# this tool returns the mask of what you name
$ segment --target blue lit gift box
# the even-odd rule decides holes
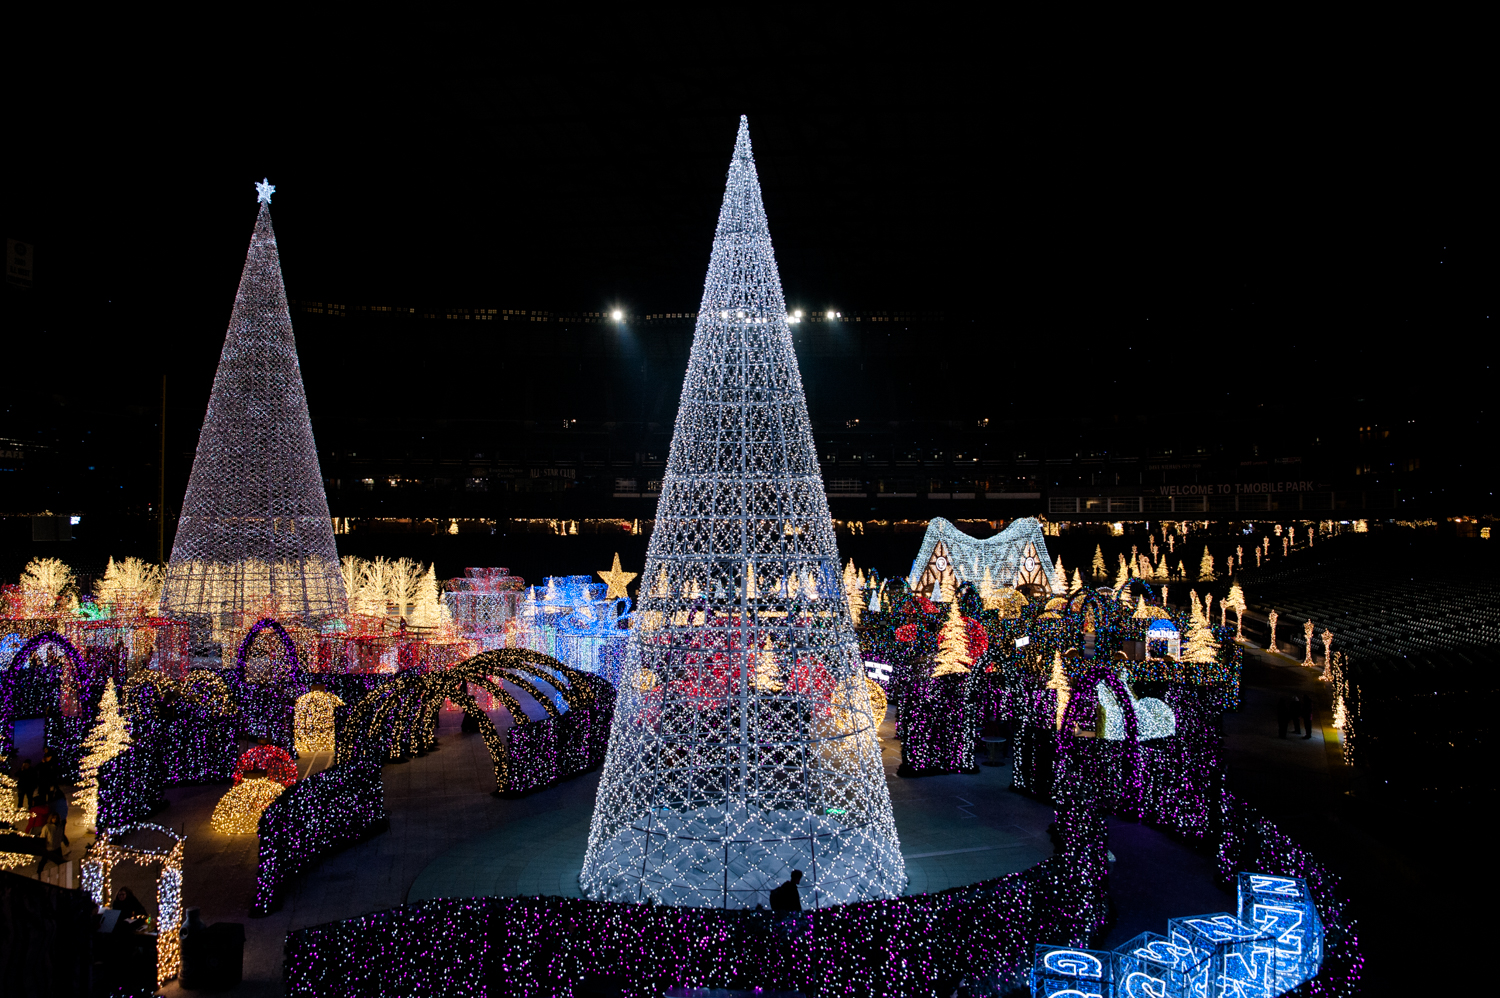
[[[1240,920],[1255,926],[1272,937],[1274,950],[1273,995],[1288,990],[1316,976],[1321,965],[1323,950],[1323,926],[1305,879],[1241,872],[1237,878],[1238,912]]]
[[[1172,949],[1184,951],[1190,967],[1183,982],[1182,993],[1186,998],[1265,998],[1281,993],[1274,985],[1275,950],[1272,937],[1268,932],[1229,913],[1216,913],[1197,916],[1169,919],[1167,940]]]
[[[1035,961],[1031,977],[1033,995],[1037,998],[1117,998],[1114,983],[1114,953],[1057,946],[1036,945]]]
[[[1186,998],[1183,989],[1188,974],[1193,967],[1191,951],[1173,947],[1163,935],[1148,931],[1115,948],[1115,978],[1117,998]]]

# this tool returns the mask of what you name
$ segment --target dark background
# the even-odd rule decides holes
[[[114,542],[153,555],[161,376],[168,376],[167,515],[179,505],[254,215],[253,180],[270,177],[282,260],[325,476],[340,483],[393,474],[423,483],[417,491],[366,494],[330,484],[332,513],[347,516],[612,516],[615,477],[647,479],[668,438],[692,325],[557,326],[560,316],[620,308],[634,317],[696,310],[738,115],[747,114],[789,306],[906,318],[881,326],[803,327],[797,339],[820,449],[927,450],[920,488],[966,488],[958,453],[1128,456],[1121,484],[1157,451],[1221,463],[1183,472],[1221,480],[1248,459],[1299,458],[1298,476],[1343,489],[1366,464],[1424,502],[1411,515],[1490,514],[1495,480],[1483,441],[1492,438],[1493,154],[1484,136],[1481,80],[1462,26],[1320,24],[1044,23],[979,16],[897,21],[849,15],[789,19],[738,9],[685,15],[582,15],[552,23],[362,18],[356,23],[246,12],[227,23],[19,21],[5,42],[11,86],[1,218],[6,235],[36,244],[36,286],[3,295],[10,388],[1,407],[0,513],[80,512],[88,526],[115,517]],[[474,498],[460,484],[477,469],[427,476],[412,463],[485,459],[489,476],[582,463],[603,461],[578,497]],[[990,488],[1015,491],[1115,483],[1117,469],[1037,473],[1007,465]],[[439,317],[482,308],[550,312],[554,326],[468,326]],[[361,319],[354,310],[379,304],[437,317],[431,324]],[[1370,425],[1399,441],[1367,454]],[[839,437],[856,417],[879,441]],[[559,439],[561,419],[580,419],[580,439]]]

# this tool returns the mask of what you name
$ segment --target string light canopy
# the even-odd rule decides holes
[[[620,687],[620,696],[580,882],[586,894],[597,899],[732,908],[769,904],[769,891],[801,869],[804,900],[814,906],[898,896],[906,883],[867,687],[843,589],[838,555],[745,120],[742,116],[728,177]]]
[[[173,546],[163,596],[164,609],[173,614],[240,612],[260,613],[271,600],[285,616],[313,616],[344,611],[346,598],[303,385],[270,214],[273,185],[264,180],[256,185],[259,210],[203,424]]]

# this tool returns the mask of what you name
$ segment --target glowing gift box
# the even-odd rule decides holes
[[[1173,947],[1163,935],[1147,931],[1115,949],[1116,959],[1115,981],[1117,998],[1187,998],[1184,989],[1188,975],[1194,966],[1192,951]]]
[[[1096,951],[1065,947],[1037,945],[1035,951],[1035,961],[1032,973],[1032,987],[1034,998],[1117,998],[1114,983],[1114,966],[1115,954],[1107,951]]]
[[[1255,926],[1273,938],[1273,994],[1286,991],[1316,976],[1321,965],[1323,952],[1323,926],[1305,879],[1241,872],[1237,878],[1238,912],[1240,920]]]
[[[1184,958],[1190,965],[1181,991],[1188,998],[1268,998],[1280,992],[1274,986],[1274,968],[1275,951],[1272,936],[1260,927],[1243,921],[1228,912],[1169,919],[1167,944],[1175,950],[1184,951]]]

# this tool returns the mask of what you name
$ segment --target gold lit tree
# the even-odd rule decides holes
[[[1094,554],[1091,569],[1093,578],[1096,582],[1106,576],[1106,566],[1104,558],[1102,554],[1102,545],[1096,545],[1096,550]]]
[[[1071,692],[1068,678],[1065,671],[1061,651],[1055,651],[1051,673],[1046,688],[1056,691],[1055,727],[1060,730]]]
[[[19,579],[19,588],[22,592],[28,610],[39,616],[49,615],[63,603],[62,610],[72,611],[77,597],[73,595],[76,581],[73,571],[59,558],[33,558],[25,567]]]
[[[1208,582],[1215,581],[1217,577],[1215,573],[1214,559],[1207,546],[1205,546],[1199,568],[1199,582]]]
[[[1219,650],[1218,643],[1212,632],[1210,621],[1195,592],[1190,592],[1191,613],[1187,641],[1182,653],[1183,660],[1191,663],[1210,664],[1217,661]]]
[[[969,653],[967,633],[956,602],[950,600],[948,614],[940,632],[938,649],[934,658],[933,677],[951,674],[967,673],[974,660]]]
[[[104,575],[97,584],[95,591],[98,602],[109,607],[114,616],[125,616],[154,612],[159,604],[164,577],[163,567],[147,563],[138,558],[128,557],[117,562],[110,557]]]
[[[132,744],[126,721],[121,712],[113,678],[106,679],[106,687],[100,702],[98,718],[82,744],[83,756],[79,764],[80,780],[74,797],[85,827],[93,827],[98,811],[98,775],[101,765],[126,750]]]

